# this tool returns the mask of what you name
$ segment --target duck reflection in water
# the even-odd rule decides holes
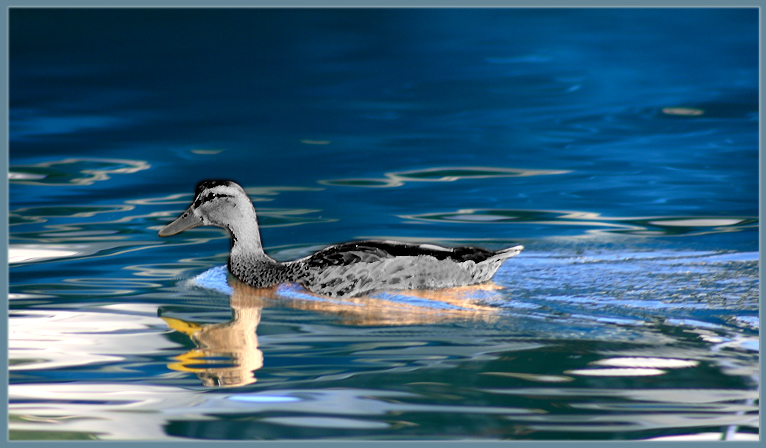
[[[286,307],[337,316],[342,325],[371,326],[420,325],[456,321],[479,321],[492,322],[497,319],[497,308],[480,303],[499,297],[500,286],[493,283],[439,290],[427,290],[407,291],[406,296],[381,293],[368,297],[348,298],[338,301],[312,294],[295,284],[280,285],[268,288],[254,288],[230,277],[229,281],[232,291],[229,304],[232,310],[232,319],[226,323],[202,324],[164,316],[160,316],[172,329],[188,336],[196,347],[174,358],[175,362],[168,364],[169,368],[176,371],[195,373],[206,387],[232,387],[248,385],[258,381],[253,373],[263,367],[264,356],[258,345],[257,327],[260,322],[262,309],[268,306]]]
[[[230,300],[232,319],[228,322],[212,324],[200,324],[162,316],[163,320],[174,330],[186,334],[197,347],[174,358],[177,362],[167,365],[172,370],[195,373],[206,387],[223,386],[241,386],[256,382],[253,372],[263,367],[263,353],[258,347],[258,339],[256,330],[261,318],[261,311],[264,305],[263,298],[259,296],[234,293]]]

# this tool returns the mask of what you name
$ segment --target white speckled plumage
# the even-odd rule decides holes
[[[356,241],[330,246],[304,258],[287,262],[277,262],[264,253],[260,238],[255,210],[246,192],[236,183],[229,181],[204,181],[197,186],[195,201],[180,217],[159,231],[159,236],[168,236],[199,225],[217,226],[228,230],[232,238],[232,243],[228,266],[234,276],[253,287],[266,287],[285,282],[297,282],[314,293],[337,297],[357,296],[380,290],[427,289],[472,285],[489,281],[504,260],[521,252],[523,246],[516,246],[495,252],[475,247],[446,248],[430,244],[414,244],[389,241]]]

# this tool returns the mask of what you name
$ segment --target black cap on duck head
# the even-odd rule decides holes
[[[219,186],[229,186],[236,183],[230,180],[205,180],[198,183],[195,190],[195,195],[197,195],[201,192],[207,189]]]

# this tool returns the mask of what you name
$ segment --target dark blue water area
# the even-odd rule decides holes
[[[10,423],[12,439],[446,439],[517,440],[758,438],[759,18],[755,8],[567,8],[311,9],[289,8],[162,9],[14,8],[10,9],[10,276]],[[340,300],[313,296],[294,283],[255,293],[226,272],[229,238],[220,228],[200,227],[163,239],[156,232],[190,206],[196,184],[203,179],[235,179],[254,200],[266,251],[279,261],[303,257],[328,244],[361,238],[390,239],[453,246],[467,244],[497,249],[523,243],[525,251],[504,263],[489,286],[469,291],[378,292],[369,297]]]
[[[13,11],[11,46],[12,164],[33,164],[63,153],[70,157],[116,156],[149,161],[152,193],[177,193],[177,180],[202,165],[206,172],[188,178],[191,185],[201,177],[230,178],[249,185],[315,185],[316,180],[349,177],[376,178],[387,172],[443,166],[502,166],[570,170],[552,182],[550,178],[533,179],[543,185],[493,182],[504,194],[475,194],[472,207],[503,207],[585,210],[619,216],[689,213],[755,215],[757,203],[757,16],[752,10],[532,10],[516,9],[494,10],[172,10]],[[662,114],[664,107],[702,108],[706,114],[695,116]],[[226,150],[210,158],[188,153],[193,149]],[[300,143],[306,141],[332,142],[324,146]]]

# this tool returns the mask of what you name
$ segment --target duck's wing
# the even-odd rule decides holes
[[[321,269],[333,266],[342,266],[363,263],[373,263],[384,259],[393,257],[390,253],[385,250],[374,245],[366,244],[369,242],[350,242],[341,244],[329,246],[301,260],[302,264],[312,269]]]
[[[404,257],[430,256],[438,260],[449,260],[457,263],[461,263],[469,260],[478,263],[496,256],[506,258],[518,254],[523,247],[518,246],[496,252],[481,248],[468,246],[450,248],[429,244],[418,244],[389,241],[355,241],[327,247],[302,260],[305,265],[315,269],[319,269],[331,266],[339,266],[360,263],[370,263],[389,258]]]

